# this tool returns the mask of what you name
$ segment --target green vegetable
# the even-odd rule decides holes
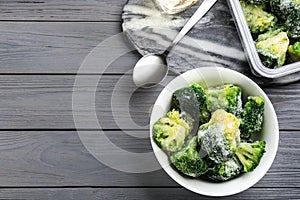
[[[277,17],[274,14],[266,12],[264,9],[265,9],[265,5],[261,5],[249,4],[244,1],[240,1],[246,20],[251,32],[251,33],[255,33],[255,34],[264,32],[264,31],[268,30],[274,26],[277,21]]]
[[[199,143],[201,144],[201,148],[206,151],[210,159],[217,163],[225,162],[229,160],[233,157],[235,153],[237,148],[237,144],[239,143],[240,135],[239,127],[240,123],[239,119],[232,114],[220,109],[214,112],[210,120],[207,124],[202,125],[199,129],[198,133]]]
[[[241,137],[241,138],[245,139],[249,139],[252,134],[260,132],[262,128],[262,124],[264,119],[264,98],[261,96],[258,96],[254,97],[248,97],[248,101],[246,103],[244,107],[244,111],[242,115],[242,120],[240,125]]]
[[[197,149],[198,149],[197,136],[196,136],[187,142],[187,144],[182,149],[177,152],[171,154],[170,159],[173,165],[181,172],[186,175],[194,177],[198,177],[205,173],[206,172],[208,168],[206,163],[200,156]]]
[[[260,56],[262,63],[267,67],[281,67],[285,63],[286,55],[289,43],[289,39],[286,32],[280,32],[279,34],[270,37],[265,40],[260,41],[256,43],[256,48]]]
[[[266,142],[264,141],[257,141],[253,143],[240,143],[237,150],[236,154],[240,162],[242,163],[244,172],[250,172],[254,170],[258,165],[265,151],[265,146]]]
[[[197,99],[199,104],[199,109],[200,113],[199,118],[200,124],[203,124],[208,122],[210,118],[210,112],[208,110],[206,101],[207,93],[199,84],[192,84],[191,87],[194,91],[196,94]]]
[[[239,161],[236,157],[234,157],[228,161],[222,163],[216,164],[206,173],[209,178],[216,181],[225,181],[233,178],[237,176],[243,172],[243,167]]]
[[[250,4],[263,4],[268,3],[272,0],[246,0],[244,1]]]
[[[297,42],[293,45],[291,45],[288,47],[288,51],[291,58],[294,62],[300,61],[300,42]]]
[[[287,31],[287,27],[285,25],[281,24],[277,25],[271,29],[264,33],[259,35],[258,36],[257,40],[258,42],[266,40],[275,36],[282,32],[286,32]]]
[[[174,109],[180,111],[182,115],[183,114],[187,116],[190,116],[193,121],[188,120],[193,124],[191,125],[192,132],[197,131],[197,129],[199,125],[199,121],[200,105],[198,101],[197,94],[192,87],[185,87],[174,92],[172,96],[171,106],[171,110]]]
[[[298,40],[300,40],[300,10],[295,14],[293,14],[289,15],[288,20],[287,18],[286,24],[288,28],[288,36],[293,39]]]
[[[174,92],[172,96],[171,107],[171,109],[175,109],[180,111],[182,113],[186,113],[191,116],[194,120],[194,126],[196,130],[200,124],[198,123],[202,124],[208,122],[210,118],[210,113],[207,108],[206,101],[206,97],[207,95],[205,90],[198,84],[192,84],[191,86],[180,89]]]
[[[298,0],[271,0],[270,3],[271,11],[275,14],[280,18],[284,20],[288,20],[286,19],[292,14],[294,14],[300,11],[300,1]]]
[[[222,109],[237,116],[242,112],[242,102],[241,97],[242,91],[240,87],[234,85],[228,84],[226,85],[210,88],[208,89],[207,98],[207,106],[208,110],[212,113],[216,111],[218,109]]]
[[[173,110],[168,112],[166,116],[161,118],[154,124],[153,129],[153,138],[157,145],[164,150],[172,152],[178,151],[182,146],[184,143],[186,136],[188,135],[191,128],[184,120],[180,118],[179,112],[175,110]]]

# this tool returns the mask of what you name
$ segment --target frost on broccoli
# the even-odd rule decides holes
[[[197,136],[194,136],[191,140],[187,141],[187,144],[180,150],[176,152],[171,154],[170,159],[172,164],[181,172],[186,175],[193,177],[198,177],[205,173],[206,172],[208,168],[206,162],[201,158],[199,153],[198,150],[198,141]]]
[[[300,61],[300,42],[296,42],[295,44],[289,46],[288,49],[289,54],[291,58],[294,62]]]
[[[153,129],[153,138],[157,145],[164,150],[172,152],[178,151],[182,146],[184,143],[185,139],[189,133],[190,129],[190,126],[184,120],[180,118],[179,112],[175,110],[173,110],[168,112],[166,116],[161,118],[154,124]]]
[[[251,32],[256,34],[261,33],[273,27],[277,21],[277,17],[274,14],[266,12],[264,9],[265,9],[265,5],[261,5],[249,4],[244,1],[240,1],[247,23]]]
[[[225,162],[220,163],[218,164],[214,164],[212,168],[208,170],[209,171],[205,174],[211,179],[217,181],[226,181],[231,179],[237,176],[243,172],[243,167],[239,161],[236,157],[233,157],[233,158]]]
[[[300,10],[295,14],[293,14],[289,15],[288,20],[287,18],[286,24],[288,28],[288,36],[293,39],[298,40],[300,40]]]
[[[268,3],[272,0],[246,0],[244,1],[250,4],[263,4]]]
[[[200,109],[199,111],[200,105],[197,96],[196,92],[194,91],[192,87],[186,87],[175,91],[172,96],[171,106],[171,110],[174,109],[179,111],[182,115],[186,116],[190,116],[191,119],[193,119],[191,128],[192,132],[196,132],[199,125],[199,117]]]
[[[222,109],[237,116],[241,113],[242,109],[242,102],[241,97],[242,91],[240,87],[234,85],[228,84],[227,85],[219,86],[211,88],[208,89],[207,100],[207,104],[208,110],[212,113],[216,111],[218,109]]]
[[[254,170],[258,165],[265,151],[265,147],[266,143],[265,141],[257,141],[253,143],[240,143],[237,150],[236,154],[239,160],[243,166],[243,171],[246,172],[250,172]]]
[[[295,14],[300,11],[300,1],[298,0],[271,0],[270,3],[271,10],[275,15],[284,20],[288,20],[287,19],[291,14]]]
[[[260,132],[262,128],[262,124],[264,119],[264,98],[261,96],[257,96],[255,97],[248,97],[248,101],[246,103],[244,107],[244,111],[242,115],[242,118],[240,126],[241,138],[245,139],[249,139],[252,134]]]
[[[200,124],[203,124],[208,122],[210,118],[210,112],[208,110],[206,101],[207,97],[207,92],[198,84],[192,84],[191,87],[194,91],[196,94],[197,99],[199,104],[199,109],[200,113],[199,118]]]
[[[210,159],[215,162],[218,163],[224,162],[229,160],[233,157],[235,153],[237,148],[237,144],[240,139],[240,134],[239,127],[240,123],[239,119],[232,114],[220,109],[214,112],[210,120],[207,124],[202,125],[199,129],[198,133],[199,143],[201,144],[201,148],[206,151]]]
[[[286,55],[289,43],[289,39],[286,32],[280,32],[280,33],[274,36],[270,36],[270,37],[264,40],[260,41],[259,40],[256,44],[257,53],[258,52],[262,62],[266,67],[274,68],[275,67],[281,67],[285,63]]]
[[[287,29],[286,25],[282,24],[279,24],[273,27],[273,28],[262,34],[258,35],[257,41],[259,42],[262,41],[266,40],[277,35],[282,32],[286,32],[287,30]]]

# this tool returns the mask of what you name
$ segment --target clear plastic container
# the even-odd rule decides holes
[[[241,39],[245,53],[246,51],[248,61],[249,61],[252,73],[258,76],[261,76],[269,78],[277,78],[292,74],[300,71],[300,62],[297,62],[285,65],[279,68],[272,69],[267,67],[263,65],[258,54],[256,50],[255,43],[253,39],[250,31],[247,24],[242,8],[240,4],[239,0],[227,0],[229,7],[233,17]]]

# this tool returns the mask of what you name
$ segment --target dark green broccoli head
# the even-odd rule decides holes
[[[240,123],[239,119],[234,116],[234,115],[223,110],[219,109],[219,110],[215,111],[212,116],[210,120],[207,124],[202,125],[199,129],[198,133],[199,143],[201,144],[201,148],[206,151],[210,159],[217,163],[225,162],[231,159],[234,155],[236,151],[237,143],[239,143],[240,135],[239,127]]]
[[[206,101],[207,93],[199,84],[192,84],[191,87],[194,91],[196,94],[197,99],[199,103],[199,108],[200,114],[199,118],[200,124],[203,124],[208,122],[210,118],[210,112],[208,110]]]
[[[283,20],[287,20],[288,17],[292,14],[294,14],[300,11],[300,1],[298,0],[272,0],[271,2],[270,0],[271,11],[277,16]]]
[[[177,152],[171,154],[170,159],[172,164],[182,173],[192,177],[198,177],[205,173],[206,172],[208,168],[206,162],[201,158],[199,153],[198,151],[198,147],[197,136],[195,136],[189,141],[187,143],[182,149]]]
[[[286,24],[288,28],[288,36],[293,39],[298,40],[300,40],[300,10],[295,14],[291,14],[288,18],[286,22]]]
[[[286,32],[280,32],[279,34],[270,37],[265,40],[260,41],[256,43],[256,48],[259,55],[263,64],[267,67],[273,68],[278,67],[280,67],[284,65],[286,57],[286,53],[288,48],[289,43],[289,39]]]
[[[300,42],[296,42],[294,45],[290,45],[288,49],[289,54],[291,58],[294,62],[300,61]]]
[[[248,100],[245,105],[243,115],[242,113],[242,118],[240,126],[241,138],[245,139],[249,139],[252,134],[257,133],[261,131],[264,118],[264,98],[261,96],[257,96],[255,97],[248,97]]]
[[[173,111],[168,112],[166,116],[161,118],[154,124],[153,129],[153,138],[157,145],[164,150],[172,152],[178,151],[182,146],[184,143],[186,137],[189,133],[190,129],[190,127],[184,120],[180,118],[179,112],[175,110],[171,110]]]
[[[210,179],[217,181],[224,181],[229,180],[237,176],[243,172],[243,167],[239,161],[236,157],[234,157],[228,161],[222,163],[216,164],[210,169],[208,171],[206,174]]]
[[[265,5],[261,5],[249,4],[244,1],[240,1],[247,23],[251,32],[256,34],[261,33],[268,30],[273,27],[276,23],[277,22],[277,18],[274,14],[266,12],[264,9],[265,9]]]
[[[186,114],[192,118],[193,119],[192,132],[196,132],[199,125],[199,121],[200,105],[198,101],[197,95],[193,88],[191,87],[186,87],[175,91],[172,96],[171,106],[171,110],[174,109],[180,111],[181,113]]]
[[[265,141],[257,141],[253,143],[240,143],[237,150],[236,154],[239,160],[243,166],[243,171],[246,172],[250,172],[254,170],[258,165],[265,151],[265,147],[266,143]]]
[[[240,87],[234,85],[228,84],[229,85],[220,86],[208,89],[207,100],[207,104],[208,110],[212,113],[216,111],[218,109],[222,109],[237,116],[241,113],[242,109],[242,102],[241,97],[242,91]]]

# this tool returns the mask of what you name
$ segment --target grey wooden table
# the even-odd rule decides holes
[[[72,95],[75,78],[90,80],[102,76],[96,91],[95,107],[102,131],[115,145],[129,152],[142,153],[150,153],[151,148],[148,136],[148,123],[151,107],[163,86],[145,90],[139,88],[130,97],[129,101],[111,105],[113,92],[117,93],[118,99],[127,98],[128,93],[135,89],[130,79],[130,70],[139,57],[138,53],[133,51],[122,56],[110,64],[106,70],[101,72],[78,73],[78,69],[87,55],[94,47],[108,38],[121,32],[121,13],[125,0],[0,0],[0,143],[0,199],[206,199],[208,198],[188,191],[177,184],[162,170],[144,173],[128,173],[113,169],[94,158],[83,145],[76,130],[81,129],[90,135],[96,134],[100,131],[99,127],[89,124],[89,120],[81,127],[75,126],[72,109]],[[274,104],[280,122],[280,143],[276,159],[268,173],[251,189],[227,199],[300,199],[300,99],[300,82],[288,85],[263,88]],[[90,111],[83,104],[77,114],[84,116]],[[85,91],[92,90],[93,86],[83,83],[78,87]],[[126,81],[123,88],[114,88],[121,79]],[[117,110],[117,123],[112,110]],[[121,162],[125,165],[129,162],[125,157]],[[118,46],[112,46],[111,51],[117,50]],[[129,121],[136,124],[133,129]],[[170,75],[166,81],[167,82],[174,76]]]

